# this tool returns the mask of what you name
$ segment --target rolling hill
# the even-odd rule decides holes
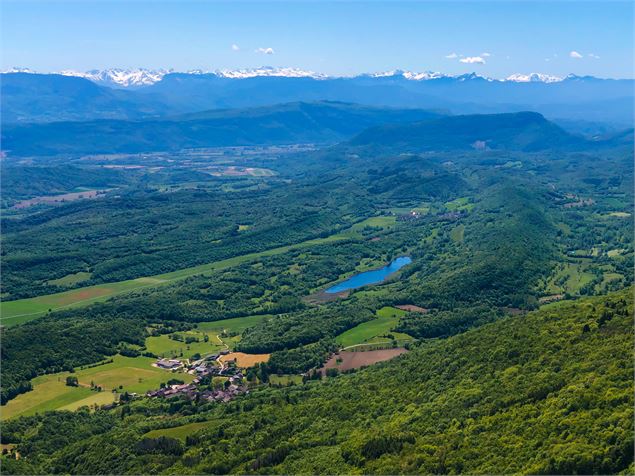
[[[514,150],[532,152],[549,149],[574,149],[584,146],[605,145],[611,142],[592,142],[585,139],[568,133],[555,124],[547,120],[540,114],[533,112],[520,112],[517,113],[453,116],[407,124],[397,124],[383,125],[371,128],[359,134],[350,141],[350,145],[412,152],[462,150]]]
[[[158,151],[200,147],[277,144],[334,142],[347,139],[366,128],[380,124],[426,120],[441,117],[439,113],[416,109],[398,109],[369,107],[346,103],[321,101],[314,103],[293,103],[274,106],[248,109],[207,111],[161,120],[129,121],[119,120],[105,120],[81,122],[61,122],[5,125],[2,132],[3,148],[12,155],[75,153],[105,153]]]

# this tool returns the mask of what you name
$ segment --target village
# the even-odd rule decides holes
[[[160,359],[153,365],[159,368],[173,372],[184,372],[195,376],[191,383],[179,383],[163,386],[156,390],[147,391],[146,396],[152,398],[162,398],[185,397],[191,400],[215,402],[227,402],[239,395],[249,392],[242,373],[236,366],[234,361],[223,361],[221,357],[228,355],[230,351],[224,350],[217,354],[213,354],[191,362],[164,358]],[[214,387],[213,380],[216,376],[224,380],[222,384]]]

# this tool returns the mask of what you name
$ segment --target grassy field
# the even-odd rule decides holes
[[[330,243],[357,237],[358,231],[364,227],[363,223],[384,223],[387,227],[392,220],[394,224],[395,217],[373,217],[357,224],[345,231],[323,238],[314,239],[261,252],[242,255],[223,260],[187,268],[164,274],[111,283],[80,288],[68,291],[19,300],[0,302],[0,323],[5,326],[11,326],[32,320],[51,311],[67,308],[84,306],[92,303],[106,300],[115,295],[148,287],[156,286],[172,282],[196,275],[209,273],[235,266],[263,257],[277,255],[295,249]]]
[[[250,316],[228,319],[210,322],[202,322],[198,323],[198,329],[204,332],[214,333],[218,334],[224,331],[228,333],[235,332],[239,333],[248,328],[254,326],[264,320],[273,317],[272,315],[253,315],[255,316]]]
[[[91,277],[92,273],[88,272],[79,272],[72,274],[53,280],[48,281],[48,284],[52,285],[65,286],[73,285],[87,280]]]
[[[181,357],[187,359],[191,358],[195,354],[205,355],[215,353],[226,348],[217,336],[217,333],[194,330],[190,331],[174,333],[183,338],[192,337],[196,338],[200,341],[187,344],[183,341],[171,339],[169,335],[162,335],[154,337],[148,337],[145,342],[147,350],[160,357],[173,358]],[[208,342],[203,341],[206,335],[208,336]]]
[[[374,227],[384,229],[390,229],[394,227],[396,223],[396,216],[374,216],[357,223],[350,228],[350,231],[354,232],[358,232],[367,227]]]
[[[471,211],[475,204],[470,203],[468,197],[461,197],[446,203],[445,202],[445,206],[448,210],[453,211]]]
[[[555,273],[550,279],[547,285],[547,292],[550,294],[570,293],[575,294],[585,285],[593,279],[594,275],[586,270],[587,265],[584,263],[572,263],[564,263],[557,268]]]
[[[293,384],[298,385],[302,384],[302,375],[274,375],[269,375],[269,380],[271,384],[275,385],[279,385],[286,386]]]
[[[20,395],[1,408],[1,418],[6,419],[20,415],[24,416],[49,410],[65,409],[73,410],[85,405],[91,406],[95,404],[100,405],[112,402],[119,397],[111,391],[116,388],[120,394],[125,391],[129,392],[144,393],[151,389],[158,388],[161,382],[166,382],[171,378],[175,377],[187,382],[192,380],[193,376],[182,373],[175,374],[150,366],[154,359],[143,357],[130,358],[116,355],[111,363],[83,369],[77,371],[73,374],[66,372],[40,376],[33,380],[33,390]],[[65,384],[68,375],[77,375],[80,387],[70,387]],[[103,392],[97,392],[90,389],[91,382],[103,388]]]
[[[462,224],[452,229],[450,233],[450,237],[453,241],[458,243],[464,241],[465,226]]]
[[[376,312],[377,318],[359,325],[343,333],[336,337],[336,342],[345,348],[356,345],[388,341],[389,339],[381,336],[388,334],[392,334],[397,338],[410,338],[404,334],[397,335],[391,331],[397,324],[400,317],[406,314],[406,311],[390,307],[383,307]]]

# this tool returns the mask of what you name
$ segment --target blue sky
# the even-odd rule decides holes
[[[258,67],[263,65],[296,67],[336,75],[346,75],[395,69],[422,71],[429,70],[455,74],[473,71],[493,77],[504,77],[513,73],[541,72],[554,75],[587,74],[604,77],[633,77],[633,2],[558,1],[554,2],[477,1],[415,2],[311,2],[305,1],[285,2],[139,1],[135,2],[90,0],[67,2],[16,0],[2,0],[2,68],[27,67],[42,71],[102,69],[109,67],[136,68],[213,69]]]

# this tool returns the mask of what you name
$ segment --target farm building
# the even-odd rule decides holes
[[[157,361],[157,366],[164,369],[173,370],[181,367],[182,363],[178,360],[174,359],[161,359]]]

